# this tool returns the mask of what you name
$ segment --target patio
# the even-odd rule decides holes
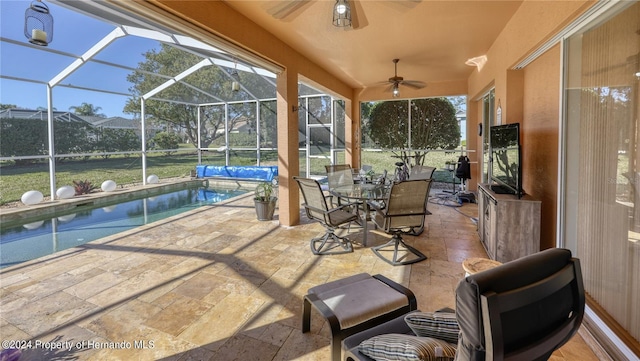
[[[257,221],[253,207],[252,194],[247,194],[216,205],[200,209],[41,259],[2,270],[0,299],[2,306],[0,324],[3,340],[30,340],[42,342],[60,342],[60,349],[45,349],[43,344],[25,351],[21,360],[66,359],[91,360],[329,360],[329,330],[318,314],[312,313],[312,331],[306,335],[300,332],[302,297],[309,287],[359,272],[380,273],[413,289],[422,311],[454,306],[454,289],[463,272],[461,264],[466,257],[486,257],[470,217],[477,217],[477,205],[466,203],[459,209],[430,203],[431,215],[427,217],[428,226],[422,236],[406,238],[427,255],[429,260],[408,266],[393,267],[379,259],[369,250],[357,245],[354,253],[334,256],[313,256],[309,249],[309,239],[323,231],[321,226],[302,217],[301,226],[279,227],[277,220],[271,222]],[[552,360],[599,360],[579,335],[552,356]],[[369,244],[381,243],[385,238],[375,236],[369,238]],[[357,229],[352,231],[352,237],[359,238]]]

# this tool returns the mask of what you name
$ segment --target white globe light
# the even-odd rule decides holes
[[[147,183],[152,184],[157,184],[159,181],[159,179],[157,175],[153,174],[147,177]]]
[[[111,192],[115,190],[116,188],[116,182],[112,180],[107,180],[103,182],[101,186],[102,191],[107,192]]]
[[[347,9],[346,5],[342,4],[338,4],[336,7],[336,11],[341,15],[345,13]]]
[[[112,206],[103,207],[102,209],[105,213],[109,213],[116,209],[117,205],[110,205]]]
[[[22,203],[26,205],[32,205],[37,204],[43,201],[44,197],[42,193],[39,191],[35,190],[31,190],[24,193],[21,198]]]
[[[56,192],[56,196],[60,199],[67,199],[71,198],[75,196],[75,189],[71,186],[67,185],[59,188]]]
[[[38,221],[26,224],[23,225],[24,228],[30,230],[36,229],[40,227],[44,224],[44,220],[40,220],[42,221]]]
[[[62,216],[57,217],[58,220],[62,222],[68,222],[72,220],[76,217],[76,213],[72,213],[74,214],[70,214]]]

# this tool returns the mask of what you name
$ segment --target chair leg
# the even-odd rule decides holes
[[[302,326],[302,333],[305,333],[310,331],[311,311],[311,304],[309,300],[305,297],[303,299],[303,305]]]
[[[386,262],[392,265],[406,265],[422,261],[428,259],[425,255],[413,247],[406,244],[398,234],[395,234],[390,241],[383,245],[372,247],[372,250],[375,254]],[[393,254],[391,259],[384,256],[381,252],[390,252],[392,247]],[[412,256],[411,258],[406,258]]]
[[[316,255],[339,254],[349,253],[353,252],[353,248],[351,242],[346,238],[337,236],[332,230],[325,233],[324,237],[315,238],[310,241],[310,245],[312,253]],[[339,247],[343,250],[333,250]],[[317,246],[318,242],[321,245]]]
[[[332,361],[340,361],[341,359],[341,338],[337,337],[336,335],[332,336],[331,343],[330,348],[331,346]]]

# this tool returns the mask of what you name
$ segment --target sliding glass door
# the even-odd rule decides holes
[[[589,25],[565,41],[565,76],[564,95],[565,103],[563,191],[564,197],[562,217],[563,231],[561,238],[562,245],[571,249],[581,260],[585,287],[591,307],[626,344],[635,349],[640,338],[640,244],[640,97],[639,93],[640,73],[640,3],[627,3],[618,13]]]

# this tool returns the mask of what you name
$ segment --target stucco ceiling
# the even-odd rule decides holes
[[[390,1],[358,0],[353,4],[361,27],[356,29],[335,27],[332,23],[333,0],[288,0],[266,1],[225,0],[227,4],[354,88],[382,86],[381,82],[394,75],[393,58],[399,58],[398,75],[407,80],[415,80],[427,83],[466,80],[474,68],[464,64],[468,59],[485,54],[523,1],[468,1],[396,0]],[[277,19],[271,14],[284,4],[298,1],[303,2],[299,10],[282,19]]]

